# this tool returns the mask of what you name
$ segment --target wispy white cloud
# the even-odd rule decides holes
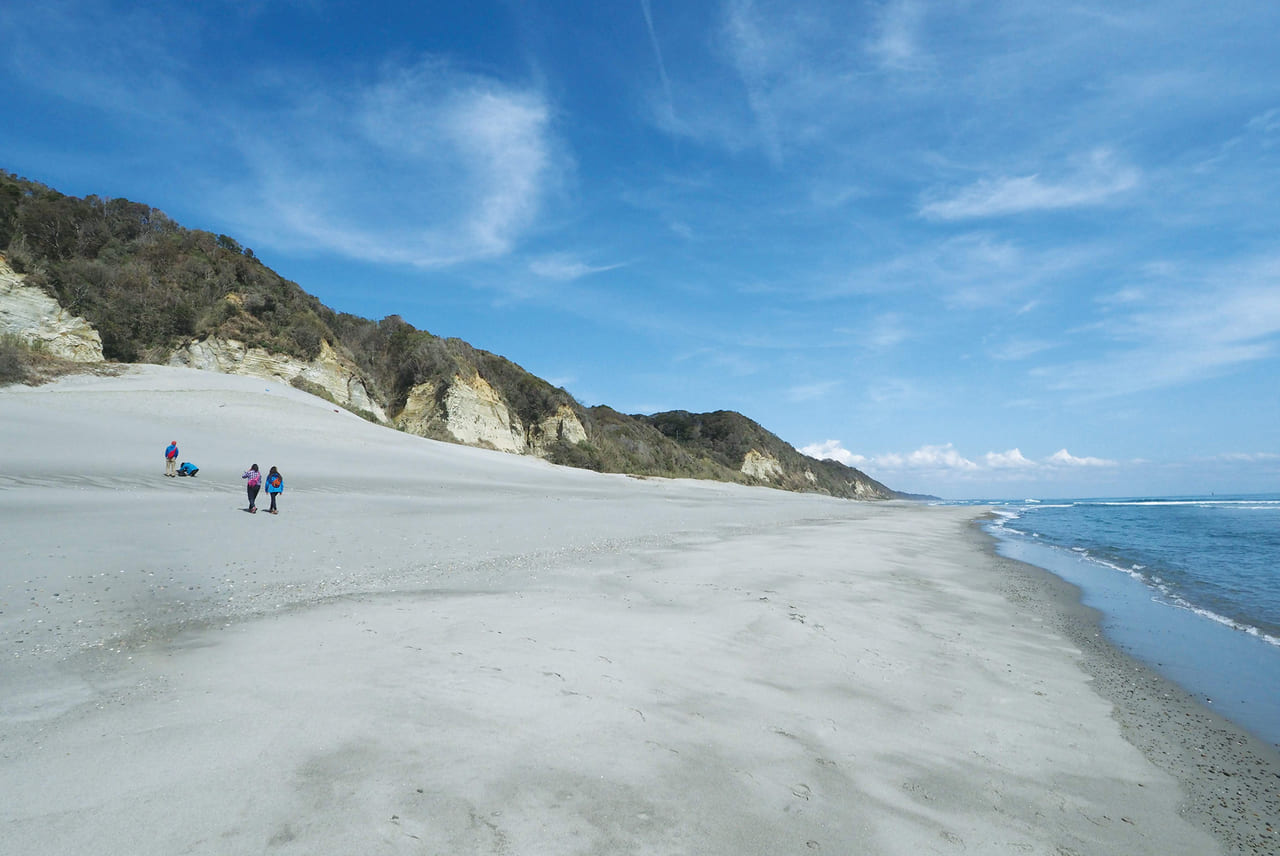
[[[537,276],[547,279],[562,281],[569,281],[623,267],[623,263],[604,265],[591,265],[570,254],[558,253],[536,258],[529,263],[529,270]]]
[[[911,338],[911,331],[904,316],[899,313],[890,312],[881,314],[872,319],[867,329],[861,332],[860,344],[875,350],[882,350],[894,348]]]
[[[867,189],[856,184],[844,182],[826,182],[818,181],[810,188],[807,194],[807,198],[810,205],[819,210],[839,209],[852,201],[867,197]]]
[[[761,153],[777,168],[781,168],[793,152],[811,145],[827,150],[825,145],[840,136],[832,132],[862,114],[852,108],[862,88],[861,78],[872,70],[864,52],[850,49],[854,33],[867,30],[866,10],[841,3],[781,3],[770,0],[724,0],[719,28],[712,39],[711,55],[724,64],[707,70],[697,83],[679,89],[682,103],[689,102],[678,119],[655,110],[659,124],[667,132],[735,152],[753,151]]]
[[[1049,341],[1032,339],[1014,339],[988,349],[992,358],[1001,361],[1019,361],[1055,348],[1055,344]]]
[[[1211,155],[1195,165],[1194,172],[1202,174],[1211,173],[1220,169],[1234,158],[1247,158],[1251,164],[1256,162],[1257,153],[1280,149],[1280,107],[1268,109],[1251,117],[1244,125],[1238,134],[1220,143]]]
[[[1251,118],[1246,125],[1247,129],[1252,132],[1269,136],[1275,136],[1280,135],[1280,107],[1269,109]]]
[[[1275,358],[1280,352],[1280,255],[1226,265],[1205,272],[1183,275],[1180,281],[1160,283],[1160,288],[1125,291],[1125,300],[1112,303],[1114,311],[1095,326],[1106,344],[1097,358],[1035,368],[1032,375],[1052,389],[1074,393],[1084,398],[1102,398],[1176,386],[1226,374],[1248,364]]]
[[[986,231],[968,232],[916,247],[912,250],[876,263],[859,267],[819,291],[826,296],[857,294],[895,294],[933,295],[952,308],[976,309],[1008,305],[1017,300],[1017,312],[1029,306],[1026,295],[1093,264],[1106,250],[1101,247],[1079,245],[1041,249],[1028,248],[1017,242]]]
[[[654,53],[656,64],[666,103],[667,109],[674,114],[674,108],[671,85],[659,41],[654,26],[651,5],[651,0],[640,0],[641,7],[649,39]]]
[[[919,27],[924,14],[920,4],[914,0],[892,0],[883,6],[878,15],[875,37],[869,45],[869,51],[884,68],[891,70],[912,69],[921,66],[923,50],[920,44]]]
[[[685,241],[693,241],[697,239],[697,234],[693,227],[683,220],[677,220],[673,219],[667,221],[667,228],[673,233]]]
[[[7,47],[0,62],[7,64],[30,85],[46,93],[47,97],[77,102],[137,123],[165,124],[191,111],[180,79],[187,70],[183,58],[200,28],[196,15],[177,5],[158,16],[148,9],[121,6],[98,0],[48,0],[32,5],[5,4],[0,10],[0,27],[6,34]],[[90,42],[94,50],[83,49]]]
[[[739,377],[748,376],[758,373],[761,367],[759,363],[735,350],[719,348],[704,347],[673,356],[671,361],[677,364],[692,361],[702,362],[720,371]]]
[[[298,88],[268,123],[261,117],[243,117],[237,138],[260,192],[251,206],[232,213],[248,229],[286,247],[309,247],[368,261],[439,267],[506,254],[530,225],[559,166],[548,103],[541,93],[457,70],[444,61],[430,59],[410,66],[386,66],[374,84],[333,91]]]
[[[1254,453],[1226,453],[1215,457],[1214,460],[1239,463],[1267,463],[1280,462],[1280,453],[1262,452],[1256,452]]]
[[[868,384],[864,392],[865,398],[872,403],[882,406],[893,407],[905,405],[918,400],[923,397],[922,386],[909,377],[876,377]]]
[[[969,186],[947,194],[933,193],[934,197],[920,206],[920,214],[926,218],[942,220],[958,220],[996,217],[1030,212],[1075,208],[1103,204],[1138,185],[1141,174],[1137,168],[1119,163],[1109,150],[1099,149],[1091,153],[1083,166],[1073,174],[1057,181],[1046,181],[1039,174],[983,179]]]
[[[842,385],[842,381],[832,380],[830,381],[822,381],[794,386],[787,390],[786,394],[788,399],[796,402],[817,400],[825,398]]]
[[[848,339],[852,344],[871,351],[882,351],[892,349],[910,339],[913,335],[909,325],[902,314],[894,312],[886,312],[867,320],[859,326],[843,326],[835,328],[834,332]]]
[[[1135,286],[1127,286],[1114,291],[1098,295],[1094,301],[1100,304],[1116,306],[1131,305],[1145,303],[1148,298],[1146,290]],[[1167,262],[1154,262],[1144,265],[1144,273],[1150,276],[1169,276],[1176,273],[1176,266]]]
[[[1240,264],[1232,264],[1204,275],[1190,290],[1167,291],[1143,305],[1115,330],[1118,336],[1130,335],[1140,340],[1161,342],[1165,344],[1201,339],[1220,345],[1229,345],[1258,342],[1280,334],[1280,255]]]
[[[553,110],[541,90],[458,69],[447,61],[429,58],[416,62],[351,68],[342,85],[332,85],[325,68],[263,64],[260,68],[220,68],[217,88],[187,58],[201,53],[193,35],[204,27],[194,11],[176,7],[162,16],[98,0],[72,4],[51,0],[14,17],[0,9],[0,22],[15,46],[0,63],[49,97],[89,104],[97,114],[169,156],[156,158],[158,168],[181,175],[187,197],[197,185],[209,197],[184,199],[262,248],[333,252],[359,260],[437,266],[508,253],[533,220],[565,162],[552,130]],[[252,19],[256,10],[241,4],[235,13]]]
[[[724,32],[729,53],[745,85],[747,100],[765,152],[774,163],[781,163],[783,155],[782,131],[773,96],[784,74],[786,45],[778,39],[778,33],[770,31],[758,15],[755,4],[749,0],[734,0],[728,4]]]

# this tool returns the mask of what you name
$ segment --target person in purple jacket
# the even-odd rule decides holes
[[[165,476],[170,477],[176,477],[177,460],[179,452],[176,440],[173,440],[165,450],[166,465],[165,470]]]
[[[242,477],[247,480],[247,490],[249,506],[247,510],[251,513],[256,513],[256,498],[261,487],[262,477],[257,464],[255,462],[249,470],[244,473]]]

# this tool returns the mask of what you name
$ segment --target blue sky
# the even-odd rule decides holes
[[[845,460],[895,488],[956,498],[1280,491],[1280,5],[1268,0],[1157,3],[790,0],[408,3],[246,0],[197,4],[21,1],[0,6],[6,49],[0,61],[0,167],[73,194],[124,197],[156,206],[186,226],[227,233],[333,308],[377,319],[396,312],[418,327],[500,353],[590,403],[631,411],[738,409],[804,451]]]

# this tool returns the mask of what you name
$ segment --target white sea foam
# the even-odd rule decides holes
[[[1008,530],[1007,523],[1021,518],[1021,513],[1013,509],[1006,507],[997,507],[992,509],[995,519],[990,522],[991,528],[1001,530]]]
[[[1176,596],[1170,596],[1169,605],[1186,610],[1205,618],[1260,639],[1274,646],[1280,647],[1280,638],[1267,633],[1254,626],[1231,619],[1209,610],[1191,604]]]
[[[1153,601],[1175,608],[1186,610],[1217,623],[1248,634],[1274,646],[1280,647],[1280,637],[1272,635],[1251,624],[1241,622],[1200,606],[1191,603],[1176,593],[1158,576],[1144,574],[1145,566],[1137,564],[1126,567],[1120,564],[1092,555],[1087,549],[1079,547],[1069,547],[1069,551],[1088,562],[1123,574],[1141,582],[1156,593]]]
[[[1160,500],[1095,500],[1075,502],[1075,506],[1104,506],[1113,507],[1130,506],[1149,507],[1172,506],[1206,507],[1230,507],[1234,509],[1255,510],[1280,510],[1280,500],[1227,500],[1193,499],[1184,500],[1162,499]]]

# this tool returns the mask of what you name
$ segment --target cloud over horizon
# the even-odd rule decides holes
[[[895,472],[911,471],[944,472],[951,474],[988,475],[994,472],[1049,470],[1061,467],[1081,468],[1088,467],[1117,467],[1118,462],[1095,457],[1078,457],[1071,454],[1064,448],[1039,460],[1028,459],[1016,448],[1001,452],[987,452],[975,461],[959,453],[952,444],[927,445],[908,453],[884,453],[866,456],[848,451],[839,440],[826,440],[801,447],[799,451],[813,458],[836,460],[849,466],[873,468],[878,471]]]

